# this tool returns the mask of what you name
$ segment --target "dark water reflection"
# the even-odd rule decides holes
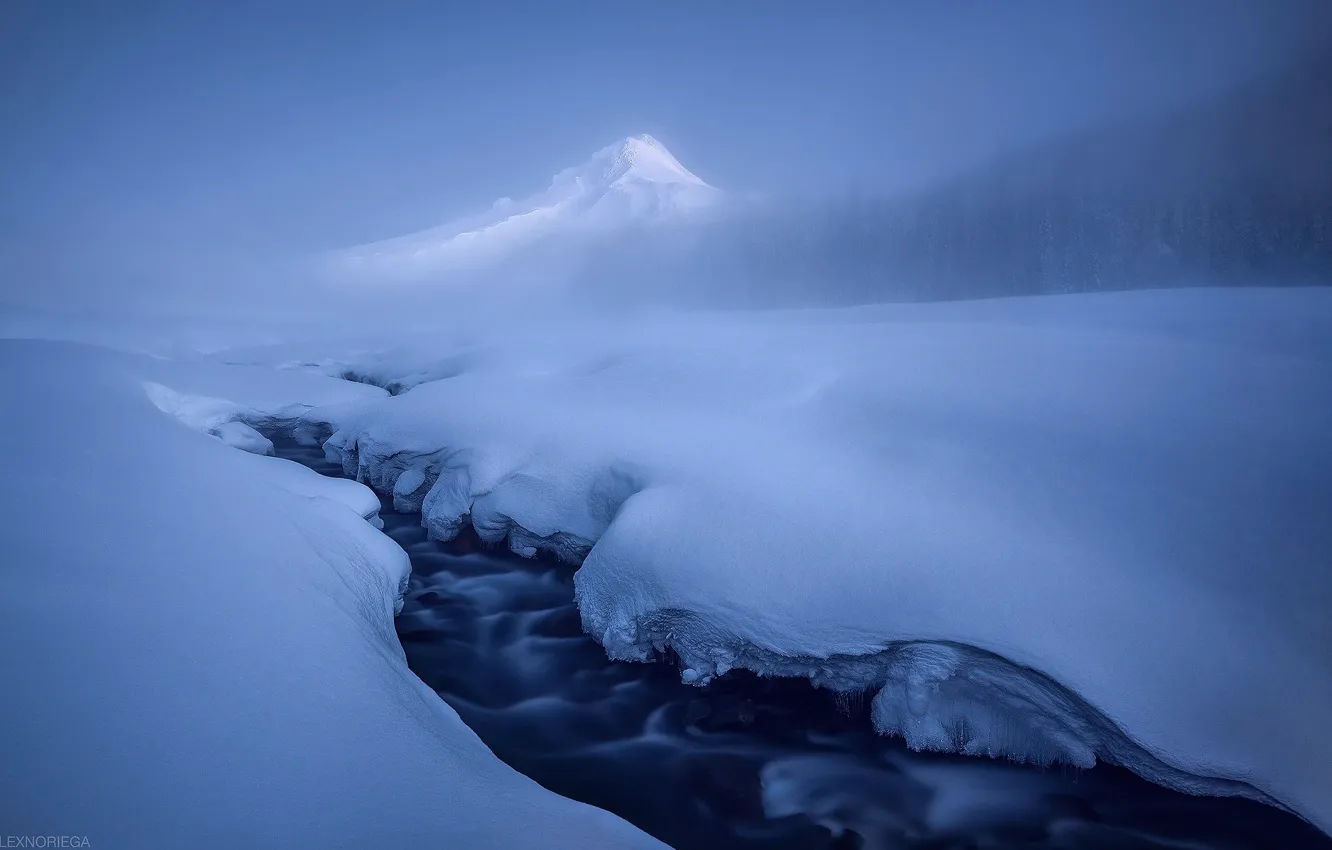
[[[500,758],[554,792],[612,811],[680,850],[736,847],[769,850],[836,848],[1332,848],[1332,841],[1293,816],[1246,800],[1191,797],[1151,785],[1123,770],[1102,766],[1089,771],[1033,769],[1002,762],[912,753],[899,741],[871,733],[867,700],[838,698],[798,680],[777,680],[734,672],[702,689],[682,685],[674,665],[613,663],[583,631],[573,600],[572,569],[550,561],[526,559],[485,548],[470,534],[446,545],[427,540],[418,515],[396,514],[387,499],[382,512],[386,532],[408,552],[413,566],[412,586],[396,626],[412,670],[448,702]],[[342,474],[318,449],[278,442],[278,454],[332,476]]]

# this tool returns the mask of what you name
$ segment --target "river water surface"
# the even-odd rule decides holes
[[[1332,841],[1290,814],[1247,800],[1192,797],[1155,786],[1119,768],[1036,769],[1003,762],[910,752],[901,741],[872,734],[867,699],[837,697],[799,680],[764,679],[738,670],[700,689],[682,684],[673,663],[637,664],[609,661],[598,644],[583,633],[573,598],[572,568],[547,559],[526,559],[484,546],[470,533],[446,545],[427,539],[418,514],[399,514],[383,499],[384,529],[410,556],[414,573],[397,628],[410,668],[442,697],[502,760],[556,793],[612,811],[679,850],[821,850],[825,848],[1299,848],[1332,849]],[[342,468],[326,461],[320,449],[275,439],[278,455],[340,478]]]

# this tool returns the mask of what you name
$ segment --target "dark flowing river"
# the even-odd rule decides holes
[[[1332,848],[1332,841],[1296,817],[1247,800],[1189,797],[1148,783],[1121,769],[1101,765],[1089,771],[1034,768],[982,759],[913,753],[901,742],[872,733],[866,700],[839,698],[799,680],[767,679],[736,671],[702,688],[683,685],[673,663],[635,664],[609,661],[599,645],[583,633],[573,598],[573,568],[545,559],[530,560],[483,546],[472,533],[445,545],[427,539],[418,514],[399,514],[383,499],[384,531],[409,553],[414,573],[397,629],[411,669],[452,706],[502,760],[556,793],[612,811],[679,850],[811,850],[827,848],[1240,848]],[[342,476],[317,448],[275,439],[278,454],[327,475]]]

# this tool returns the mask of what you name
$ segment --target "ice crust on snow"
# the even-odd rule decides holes
[[[0,341],[7,414],[0,420],[0,458],[7,480],[0,497],[0,618],[6,630],[0,653],[6,685],[0,711],[0,820],[11,835],[48,835],[56,824],[109,848],[433,846],[507,848],[659,847],[663,846],[606,812],[556,796],[504,765],[406,665],[392,622],[411,567],[404,550],[364,521],[379,502],[363,484],[323,477],[302,466],[225,447],[203,430],[204,411],[224,417],[216,429],[243,435],[228,410],[269,417],[261,427],[282,427],[293,410],[385,396],[382,391],[307,373],[169,362],[65,343]],[[50,527],[57,507],[70,528]]]
[[[1332,299],[1327,291],[1210,291],[1140,293],[796,313],[513,326],[480,348],[445,330],[363,358],[355,370],[411,388],[397,397],[308,411],[300,426],[331,434],[324,447],[354,478],[422,510],[432,536],[450,538],[466,525],[522,554],[544,549],[581,565],[575,580],[584,624],[613,657],[643,660],[674,652],[686,681],[702,683],[735,667],[799,677],[842,691],[872,691],[874,724],[917,747],[1085,766],[1103,758],[1185,791],[1242,794],[1281,803],[1328,830],[1332,827],[1332,750],[1319,753],[1332,709],[1332,586],[1331,477]],[[420,381],[442,362],[454,364],[446,378]]]

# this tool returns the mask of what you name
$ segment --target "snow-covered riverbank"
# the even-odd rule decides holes
[[[9,416],[4,426],[4,669],[15,672],[3,731],[7,827],[45,833],[70,821],[113,844],[258,843],[340,846],[453,838],[462,846],[648,846],[653,842],[614,817],[555,797],[501,764],[406,667],[391,622],[408,571],[405,556],[372,527],[377,502],[366,489],[253,454],[270,450],[258,427],[321,441],[347,472],[422,514],[430,534],[445,539],[466,526],[525,555],[547,549],[574,563],[582,624],[613,658],[640,660],[669,649],[695,684],[740,667],[873,694],[873,725],[917,747],[1084,765],[1108,759],[1180,790],[1250,796],[1285,806],[1332,830],[1332,755],[1323,739],[1332,704],[1332,531],[1332,451],[1332,292],[1209,290],[781,313],[527,323],[481,332],[457,322],[427,334],[230,351],[213,358],[250,366],[161,360],[65,343],[2,342]],[[53,534],[34,513],[38,506],[75,516],[79,534]]]
[[[682,684],[674,663],[616,663],[582,629],[574,600],[573,569],[548,557],[529,559],[484,547],[470,530],[448,543],[428,540],[419,513],[399,513],[383,495],[385,532],[408,552],[414,570],[397,628],[410,668],[446,700],[500,758],[553,791],[616,812],[673,847],[691,850],[823,850],[958,846],[1037,850],[1181,846],[1235,850],[1332,847],[1332,840],[1293,815],[1247,800],[1188,796],[1142,781],[1122,769],[1100,766],[1093,770],[1041,769],[994,760],[911,752],[902,740],[874,734],[864,695],[840,697],[797,678],[764,678],[736,670],[702,688]],[[277,440],[277,452],[331,476],[342,473],[318,448]]]
[[[1277,800],[1327,828],[1332,824],[1332,758],[1308,757],[1332,713],[1332,585],[1331,478],[1332,294],[1326,290],[1208,291],[1141,293],[782,314],[681,317],[629,324],[547,324],[396,340],[383,351],[341,357],[269,351],[261,355],[409,389],[395,398],[310,412],[304,420],[353,475],[423,511],[431,533],[445,539],[466,524],[522,553],[545,549],[583,564],[576,579],[584,625],[614,657],[640,659],[670,648],[699,683],[736,666],[875,692],[875,725],[920,747],[1085,765],[1109,759],[1175,788]]]
[[[0,515],[0,630],[4,696],[0,705],[0,823],[9,835],[79,835],[104,848],[437,846],[507,848],[660,847],[613,815],[555,796],[501,763],[407,667],[393,628],[394,611],[409,568],[405,553],[359,516],[379,501],[361,485],[322,477],[290,462],[240,452],[163,414],[149,397],[152,385],[192,398],[228,398],[242,409],[289,413],[288,405],[366,399],[383,391],[322,377],[254,369],[188,366],[62,343],[3,341],[0,345],[6,412],[0,425],[0,465],[6,470]]]

